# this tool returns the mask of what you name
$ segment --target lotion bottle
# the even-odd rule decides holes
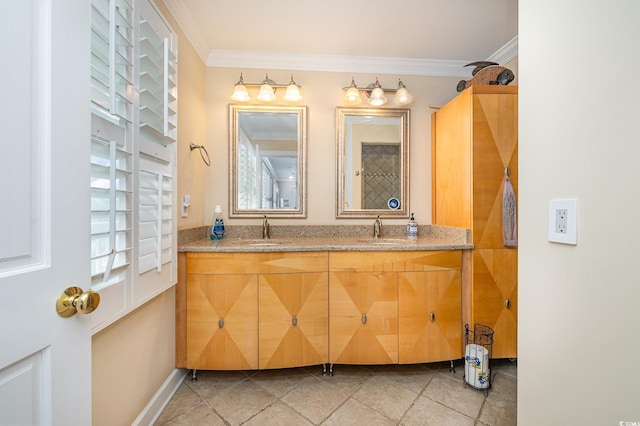
[[[415,214],[411,213],[410,221],[408,222],[407,227],[407,231],[406,231],[408,240],[409,239],[417,239],[418,233],[418,225],[414,218],[414,215]]]

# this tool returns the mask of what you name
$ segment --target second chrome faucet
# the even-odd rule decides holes
[[[265,214],[264,217],[262,229],[262,238],[265,239],[270,239],[269,224],[267,220],[267,216]]]
[[[382,224],[380,217],[378,215],[373,225],[373,237],[376,239],[380,237],[380,233]]]

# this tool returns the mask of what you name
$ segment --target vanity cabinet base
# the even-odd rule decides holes
[[[323,365],[325,374],[331,374],[333,364],[408,364],[460,359],[462,355],[462,307],[461,284],[462,250],[420,251],[241,253],[180,253],[180,262],[187,271],[180,271],[175,304],[186,311],[186,316],[177,314],[177,366],[193,370],[251,370]]]

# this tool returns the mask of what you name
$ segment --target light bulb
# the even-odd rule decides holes
[[[232,100],[240,102],[247,102],[251,100],[250,95],[249,97],[247,89],[244,85],[243,76],[241,72],[239,80],[234,87],[234,91],[231,97]]]
[[[395,97],[395,101],[399,104],[401,105],[405,105],[411,103],[413,99],[412,95],[410,95],[406,88],[402,87],[403,88],[398,89]]]
[[[347,90],[345,94],[345,99],[348,104],[352,105],[356,105],[361,103],[362,101],[359,90],[354,86],[350,86]]]
[[[261,86],[258,96],[258,99],[264,102],[270,102],[275,100],[276,98],[272,86],[266,83]]]
[[[375,87],[372,91],[368,103],[374,106],[380,106],[386,103],[387,99],[384,95],[384,90],[380,87]]]
[[[413,97],[408,91],[403,83],[399,78],[398,87],[395,98],[394,99],[395,102],[401,105],[405,105],[411,103],[413,99]]]
[[[302,100],[302,95],[300,94],[299,87],[294,83],[290,83],[287,87],[284,97],[285,100],[292,102],[294,102]]]
[[[251,99],[245,86],[241,84],[238,84],[234,86],[234,91],[231,97],[232,100],[239,102],[247,102],[251,100]]]

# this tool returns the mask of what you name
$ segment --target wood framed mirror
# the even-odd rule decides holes
[[[268,216],[273,217],[306,218],[306,141],[307,137],[306,106],[249,106],[232,104],[229,108],[230,202],[230,217],[249,218]]]
[[[409,129],[410,109],[367,109],[338,107],[336,111],[337,155],[337,187],[336,218],[371,218],[377,216],[391,218],[409,218]]]

